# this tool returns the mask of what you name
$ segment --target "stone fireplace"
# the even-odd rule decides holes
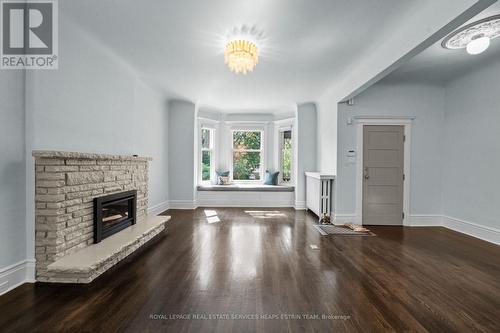
[[[36,280],[44,282],[89,282],[164,229],[164,223],[159,223],[157,227],[151,227],[146,223],[139,223],[147,219],[148,195],[148,164],[151,158],[134,156],[52,151],[34,151],[35,163],[35,203],[35,231]],[[81,252],[87,248],[101,244],[94,244],[96,239],[95,218],[99,217],[94,205],[100,205],[101,213],[103,206],[110,201],[102,198],[119,198],[124,193],[124,197],[129,199],[133,193],[132,210],[127,207],[123,217],[117,222],[124,222],[119,227],[113,226],[115,232],[137,223],[141,224],[139,229],[129,232],[138,234],[137,239],[122,239],[116,251],[102,256],[84,267],[75,266],[70,269],[64,268],[65,260],[60,260],[75,254],[87,260],[89,255]],[[119,214],[119,207],[126,201],[120,201],[112,208]],[[99,241],[106,242],[101,224]],[[112,236],[108,228],[106,236]],[[106,219],[112,219],[111,213]],[[62,266],[57,262],[62,261]]]

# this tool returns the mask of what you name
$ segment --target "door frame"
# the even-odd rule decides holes
[[[356,208],[355,219],[357,224],[362,224],[363,190],[363,134],[364,125],[395,125],[404,126],[404,134],[405,138],[404,145],[404,161],[403,170],[405,177],[403,185],[403,209],[404,217],[401,225],[410,226],[410,218],[409,214],[410,210],[411,159],[411,131],[412,123],[415,117],[411,116],[401,116],[397,117],[387,116],[355,116],[354,118],[356,126],[357,138],[356,148],[357,152],[356,187]]]

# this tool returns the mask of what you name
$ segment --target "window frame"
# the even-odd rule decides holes
[[[198,142],[199,146],[198,153],[198,184],[205,184],[203,185],[211,184],[215,179],[215,161],[216,147],[215,143],[216,137],[216,130],[215,126],[212,126],[201,122],[199,129],[199,138]],[[207,180],[203,180],[203,151],[210,151],[210,178]],[[203,136],[202,135],[203,130],[210,130],[210,143],[209,148],[204,148],[202,141]]]
[[[266,131],[264,126],[232,126],[229,131],[230,135],[230,147],[229,151],[230,155],[229,162],[230,172],[231,178],[234,183],[243,183],[250,184],[263,183],[265,175],[265,156],[266,152],[265,149]],[[236,180],[233,173],[234,169],[234,159],[233,161],[235,151],[254,152],[259,152],[260,156],[260,179],[252,180]],[[233,140],[234,136],[234,132],[261,132],[260,149],[234,149],[234,144]]]
[[[278,141],[277,153],[278,161],[279,181],[277,182],[281,185],[294,185],[294,136],[293,125],[277,127]],[[283,179],[284,172],[283,171],[283,145],[284,141],[283,137],[286,131],[291,131],[291,145],[292,143],[291,152],[290,181],[286,183]]]

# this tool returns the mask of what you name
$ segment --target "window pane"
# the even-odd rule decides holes
[[[284,182],[290,182],[291,178],[291,174],[292,144],[291,131],[284,131],[282,135],[283,135],[282,140],[281,154],[282,162],[281,160],[282,170],[282,177]]]
[[[202,133],[201,137],[202,143],[202,148],[210,149],[210,130],[208,129],[202,129]]]
[[[260,169],[261,159],[260,152],[233,152],[233,180],[260,180]]]
[[[233,148],[236,149],[257,149],[257,150],[261,148],[261,132],[257,131],[233,131]]]
[[[211,174],[210,169],[211,171],[210,164],[211,160],[210,155],[211,155],[211,151],[202,151],[202,180],[205,181],[210,180],[211,176]]]

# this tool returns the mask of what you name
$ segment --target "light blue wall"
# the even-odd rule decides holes
[[[85,151],[104,153],[115,153],[130,154],[134,153],[134,136],[125,134],[133,127],[134,105],[134,98],[136,83],[135,75],[125,64],[121,62],[94,38],[67,21],[63,16],[60,21],[59,34],[60,61],[58,70],[48,71],[29,71],[27,78],[27,111],[33,121],[33,149],[43,149]]]
[[[26,118],[26,165],[28,171],[33,169],[32,149],[59,150],[119,154],[135,154],[152,157],[150,179],[150,207],[165,201],[168,196],[168,185],[166,173],[160,170],[167,164],[168,151],[165,132],[168,126],[168,113],[165,96],[154,89],[144,84],[134,70],[116,54],[105,45],[101,44],[95,36],[90,35],[69,21],[65,16],[61,16],[59,22],[59,45],[60,55],[59,69],[51,71],[28,71],[26,78],[25,114]],[[26,172],[26,226],[27,258],[34,258],[34,172]]]
[[[188,201],[192,203],[194,200],[194,189],[195,185],[194,178],[194,162],[195,154],[194,149],[195,127],[195,105],[191,102],[179,100],[171,100],[169,104],[169,116],[168,141],[170,142],[168,156],[169,156],[168,171],[170,184],[169,185],[169,201]]]
[[[121,154],[135,154],[152,157],[150,180],[150,206],[164,202],[168,196],[168,187],[166,166],[168,153],[167,141],[168,115],[166,96],[145,84],[127,64],[94,37],[81,30],[62,16],[60,23],[60,32],[59,45],[61,57],[58,71],[30,71],[27,77],[27,100],[26,109],[33,132],[32,140],[30,149],[42,149]]]
[[[500,229],[500,180],[498,176],[500,169],[500,96],[499,92],[500,62],[497,58],[496,62],[482,64],[480,68],[457,79],[447,85],[446,90],[444,157],[443,172],[444,179],[443,204],[443,215],[492,228]]]
[[[24,150],[25,134],[24,111],[24,71],[9,71],[3,70],[0,74],[0,269],[24,260],[26,256],[25,195],[25,163]]]
[[[149,194],[149,205],[150,207],[165,203],[168,199],[168,190],[169,186],[168,177],[168,127],[169,121],[168,106],[168,102],[166,98],[143,82],[138,81],[135,90],[135,105],[133,126],[134,138],[134,151],[141,155],[154,157],[150,163],[149,176],[150,181]]]
[[[150,207],[168,201],[168,113],[166,96],[145,84],[127,64],[94,37],[81,30],[61,16],[59,32],[60,63],[57,71],[27,71],[25,81],[23,71],[3,71],[0,77],[1,138],[2,156],[0,163],[0,267],[12,264],[24,259],[33,257],[34,227],[34,184],[33,161],[30,155],[32,149],[43,149],[122,154],[135,154],[154,157],[150,168]]]
[[[441,86],[413,84],[386,85],[380,82],[370,88],[354,99],[354,106],[339,104],[338,119],[338,150],[336,210],[338,214],[355,214],[356,180],[356,164],[349,164],[346,156],[347,150],[356,149],[356,125],[347,125],[347,118],[357,116],[415,116],[412,127],[411,175],[410,214],[441,214],[441,180],[442,146],[444,119],[444,90]]]
[[[324,96],[317,102],[318,122],[318,170],[325,173],[333,174],[337,174],[337,134],[338,130],[337,126],[338,114],[338,103],[328,96]]]
[[[297,152],[297,177],[295,193],[296,197],[296,205],[300,206],[305,205],[305,172],[312,172],[317,171],[317,114],[316,105],[313,103],[305,103],[297,105],[297,113],[296,117],[297,123],[297,143],[298,147]]]

